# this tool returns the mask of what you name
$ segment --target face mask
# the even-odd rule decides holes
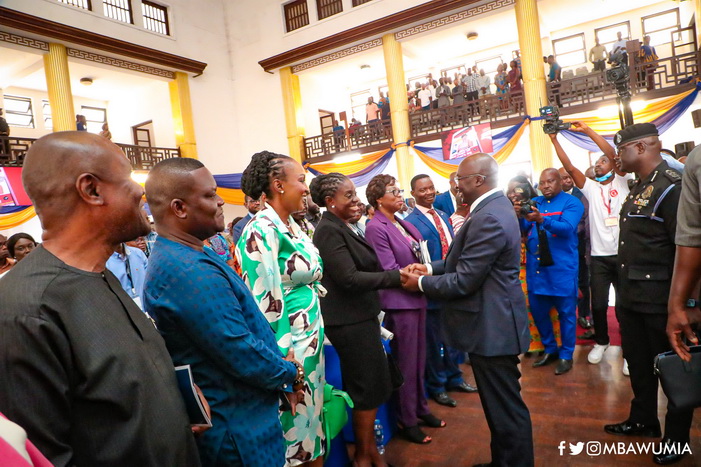
[[[595,180],[600,183],[602,183],[606,181],[612,177],[614,173],[613,169],[612,171],[611,171],[605,175],[600,177],[595,177]]]

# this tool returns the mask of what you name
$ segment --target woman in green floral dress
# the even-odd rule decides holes
[[[305,464],[316,467],[322,465],[325,445],[322,421],[323,393],[325,378],[323,352],[324,332],[318,297],[326,294],[319,282],[322,276],[322,262],[316,247],[290,215],[304,208],[308,191],[305,181],[305,171],[298,162],[289,157],[265,151],[255,154],[242,176],[242,190],[253,199],[259,199],[263,192],[267,198],[267,204],[246,226],[237,244],[236,254],[242,270],[242,277],[252,291],[261,310],[270,323],[277,340],[280,351],[287,356],[289,351],[303,365],[305,372],[303,399],[298,402],[294,416],[288,411],[280,413],[286,443],[287,465],[295,466]]]

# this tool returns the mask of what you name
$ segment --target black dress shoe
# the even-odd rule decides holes
[[[636,423],[632,423],[627,420],[617,424],[605,425],[604,429],[607,433],[619,435],[650,437],[656,438],[661,436],[661,431],[659,426],[653,426]]]
[[[564,359],[560,359],[558,362],[555,372],[555,375],[561,375],[568,372],[572,369],[573,364],[573,360],[571,359],[568,360]]]
[[[594,330],[590,329],[581,335],[577,337],[581,338],[580,339],[588,340],[592,340],[596,338],[596,336]]]
[[[449,387],[448,390],[449,391],[461,392],[466,393],[473,393],[478,392],[478,388],[474,386],[473,386],[466,382],[463,382],[458,385]]]
[[[539,367],[547,365],[554,362],[558,360],[558,354],[556,353],[546,353],[538,360],[537,360],[533,363],[533,367]]]
[[[584,317],[579,317],[577,321],[581,328],[582,327],[584,329],[589,329],[592,327],[592,323],[591,322],[588,318]]]
[[[686,453],[681,452],[684,448],[685,443],[675,442],[665,437],[661,442],[661,453],[653,455],[653,461],[659,465],[669,465],[680,461]],[[666,449],[665,446],[669,446]]]
[[[457,402],[448,395],[447,392],[439,392],[441,393],[431,394],[431,398],[439,404],[444,406],[453,407],[457,407]]]

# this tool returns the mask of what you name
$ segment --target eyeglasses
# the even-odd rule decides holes
[[[487,177],[486,175],[478,173],[473,173],[475,174],[470,174],[463,176],[457,176],[457,175],[454,177],[455,181],[460,181],[458,180],[466,179],[477,176],[480,176],[486,179]]]
[[[391,194],[396,197],[401,195],[405,192],[404,191],[403,189],[398,189],[394,188],[396,189],[388,190],[385,192]]]

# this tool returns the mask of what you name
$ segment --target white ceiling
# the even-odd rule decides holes
[[[77,59],[69,58],[69,69],[72,94],[77,97],[106,101],[118,99],[138,88],[150,85],[157,81],[166,81],[162,78],[142,73],[130,71]],[[47,90],[42,54],[24,50],[4,47],[0,46],[0,88],[15,87],[43,91]],[[89,86],[80,83],[80,79],[85,77],[93,79],[93,84]]]

